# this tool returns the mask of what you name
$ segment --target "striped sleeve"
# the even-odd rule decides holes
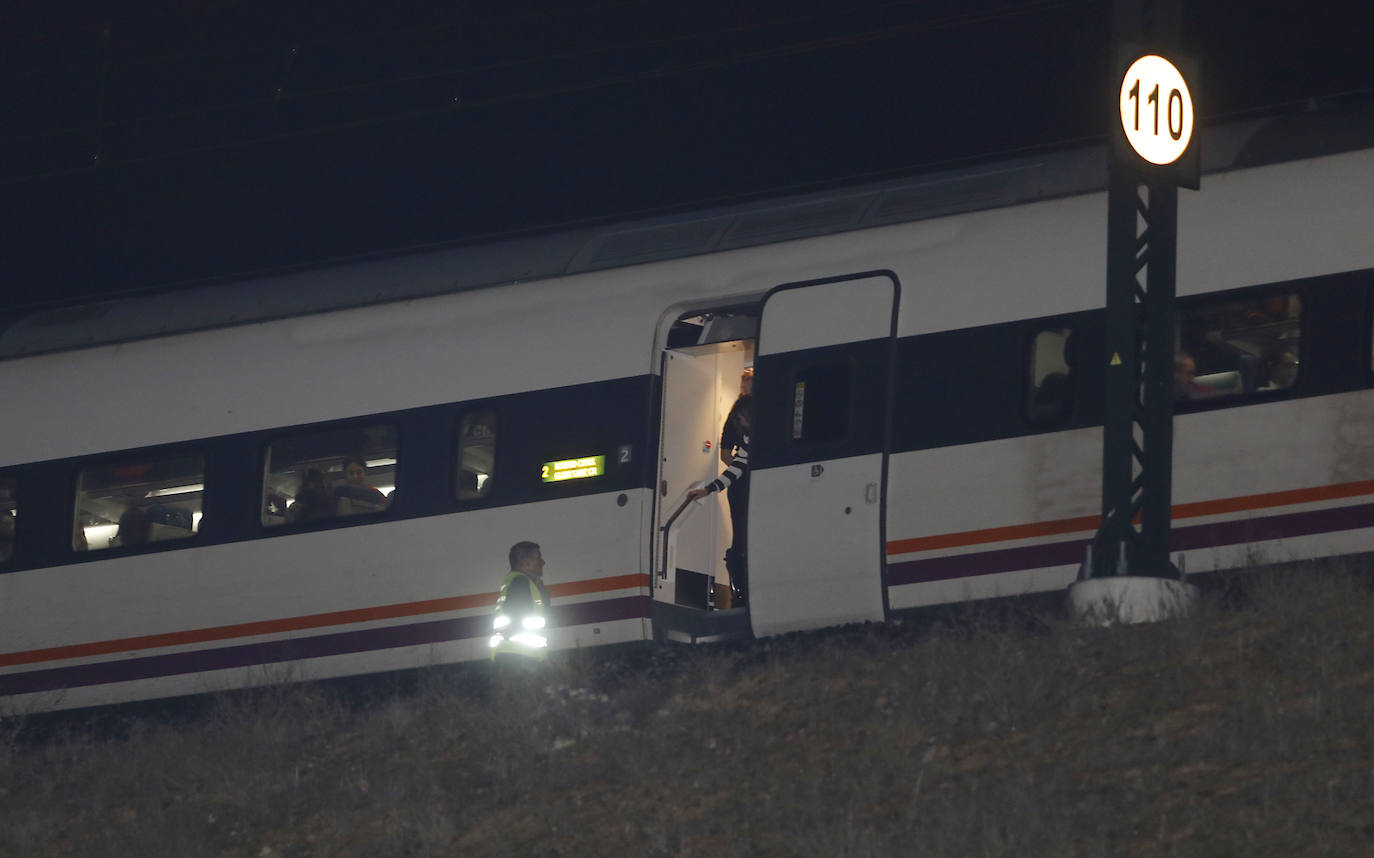
[[[749,453],[748,455],[749,436],[744,434],[737,446],[736,453],[730,464],[722,474],[707,486],[708,491],[721,492],[727,489],[743,476],[748,469]]]

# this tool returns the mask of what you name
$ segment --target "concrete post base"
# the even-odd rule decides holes
[[[1199,592],[1197,586],[1173,579],[1141,576],[1120,576],[1085,579],[1068,587],[1069,612],[1075,621],[1091,625],[1108,626],[1119,623],[1128,624],[1159,621],[1187,614],[1197,601]]]

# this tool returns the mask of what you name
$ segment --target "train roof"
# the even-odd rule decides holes
[[[1107,161],[1104,143],[1071,149],[1030,153],[1009,159],[635,220],[369,259],[243,279],[181,286],[163,291],[37,311],[19,318],[0,333],[0,360],[402,300],[673,259],[1105,190]],[[1202,172],[1213,173],[1374,147],[1374,100],[1353,105],[1311,106],[1303,112],[1222,124],[1202,130]]]

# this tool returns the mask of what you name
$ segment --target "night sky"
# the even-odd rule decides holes
[[[594,2],[538,0],[492,8],[473,3],[168,0],[160,3],[40,2],[21,3],[0,34],[4,119],[0,121],[0,193],[5,219],[0,257],[0,323],[26,310],[243,274],[647,214],[996,158],[1007,153],[1103,139],[1108,120],[1110,3],[1105,0],[924,0],[916,2],[774,0]],[[1313,100],[1358,100],[1374,94],[1374,54],[1355,2],[1185,2],[1184,47],[1200,61],[1195,96],[1202,121],[1294,110]]]

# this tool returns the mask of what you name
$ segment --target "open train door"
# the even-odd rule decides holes
[[[899,283],[894,273],[883,271],[783,285],[771,290],[763,302],[755,368],[748,551],[750,617],[754,633],[760,636],[801,629],[883,619],[886,613],[884,530],[887,463]]]

